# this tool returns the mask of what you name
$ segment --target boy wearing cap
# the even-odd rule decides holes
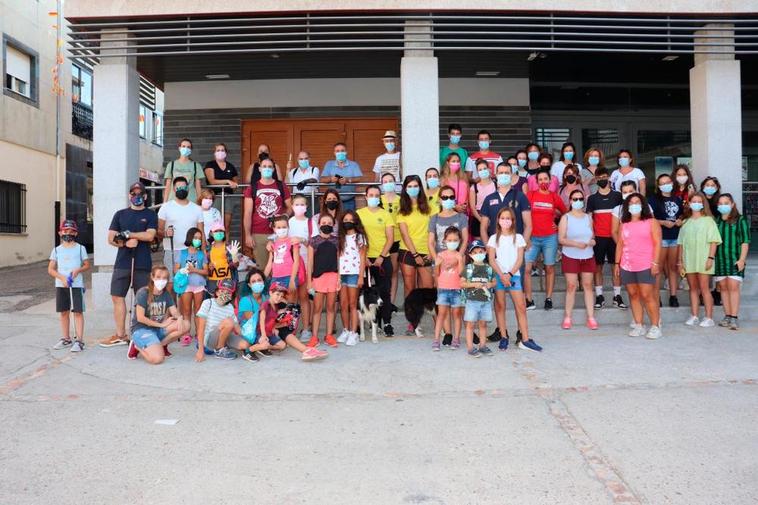
[[[373,171],[376,175],[376,180],[379,182],[384,174],[389,173],[394,176],[396,181],[401,180],[401,153],[396,150],[396,134],[394,130],[389,130],[384,133],[383,142],[386,152],[378,156],[375,161]]]
[[[81,352],[84,348],[83,338],[84,322],[83,316],[84,308],[84,280],[81,272],[89,270],[90,266],[87,252],[84,246],[76,242],[78,227],[74,220],[64,220],[60,225],[58,233],[62,242],[52,250],[48,267],[48,274],[55,278],[56,294],[56,310],[60,315],[62,336],[53,348],[59,350],[71,346],[71,352]],[[72,342],[70,335],[70,312],[74,315],[76,339]]]
[[[461,276],[461,280],[465,301],[464,320],[466,324],[466,343],[469,356],[477,358],[484,354],[490,356],[493,352],[486,346],[484,338],[480,339],[479,347],[475,348],[473,342],[474,324],[478,321],[479,329],[479,335],[485,335],[488,322],[492,321],[492,294],[491,289],[495,287],[495,277],[492,267],[486,263],[487,255],[484,243],[479,240],[473,240],[468,248],[468,253],[472,260],[465,268]]]
[[[245,341],[241,338],[241,329],[232,303],[235,287],[235,283],[230,279],[223,279],[218,282],[215,292],[215,297],[204,300],[197,313],[196,330],[198,342],[198,349],[195,358],[197,362],[203,362],[205,354],[212,354],[221,359],[230,360],[237,358],[237,354],[233,349],[244,348]]]

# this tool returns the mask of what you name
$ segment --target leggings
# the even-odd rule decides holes
[[[373,266],[370,267],[370,272],[373,280],[378,290],[383,303],[379,310],[379,323],[386,325],[391,324],[392,309],[390,301],[391,299],[391,282],[393,273],[392,264],[389,257],[384,259],[381,269]],[[368,258],[371,263],[377,258]]]

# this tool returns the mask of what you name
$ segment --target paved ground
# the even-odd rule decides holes
[[[92,345],[80,355],[49,350],[59,334],[51,300],[22,311],[0,313],[0,427],[0,503],[7,504],[223,504],[249,503],[264,504],[607,504],[616,503],[733,505],[758,503],[758,386],[758,331],[751,321],[740,331],[691,329],[673,321],[665,327],[666,337],[655,342],[625,337],[622,323],[590,334],[580,328],[567,333],[543,324],[542,310],[529,314],[537,337],[547,350],[542,354],[513,350],[475,361],[460,351],[430,352],[430,340],[402,337],[335,350],[324,362],[304,364],[291,351],[253,365],[244,361],[193,363],[190,349],[174,346],[175,356],[158,368],[125,359],[125,348],[101,349]],[[109,314],[90,312],[87,316],[87,340],[91,342],[110,331]],[[155,424],[160,420],[179,420],[175,425]]]

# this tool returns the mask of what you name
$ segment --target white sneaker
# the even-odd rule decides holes
[[[646,332],[644,325],[639,324],[635,324],[634,326],[628,334],[631,337],[640,337],[645,336]]]
[[[699,324],[700,327],[713,327],[715,326],[715,322],[710,318],[705,317],[707,318],[702,319]]]
[[[651,326],[649,330],[645,336],[648,339],[657,339],[661,337],[662,335],[660,327],[656,326]]]
[[[350,334],[349,330],[343,329],[337,339],[337,342],[342,343],[346,343],[347,340]]]
[[[358,340],[358,333],[354,332],[348,332],[348,336],[345,343],[348,346],[354,346],[357,344]]]
[[[689,326],[693,326],[698,325],[699,321],[698,317],[693,315],[691,315],[685,322],[684,324]]]

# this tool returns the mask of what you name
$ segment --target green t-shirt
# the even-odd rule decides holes
[[[705,266],[709,253],[711,243],[721,244],[722,240],[715,222],[710,216],[702,216],[696,219],[687,219],[681,227],[677,241],[682,247],[684,268],[687,273],[691,273],[714,274],[714,267],[706,271]]]
[[[461,160],[461,166],[465,167],[468,156],[468,154],[466,150],[460,146],[456,149],[450,149],[447,145],[440,148],[440,167],[442,167],[447,159],[448,155],[454,152],[458,154]]]
[[[164,173],[164,179],[168,179],[172,180],[176,177],[181,176],[185,177],[188,181],[188,185],[189,193],[188,200],[197,203],[197,196],[195,186],[195,180],[205,179],[205,175],[201,164],[193,161],[183,162],[175,160],[167,163]],[[176,199],[172,190],[169,194],[169,200]]]

